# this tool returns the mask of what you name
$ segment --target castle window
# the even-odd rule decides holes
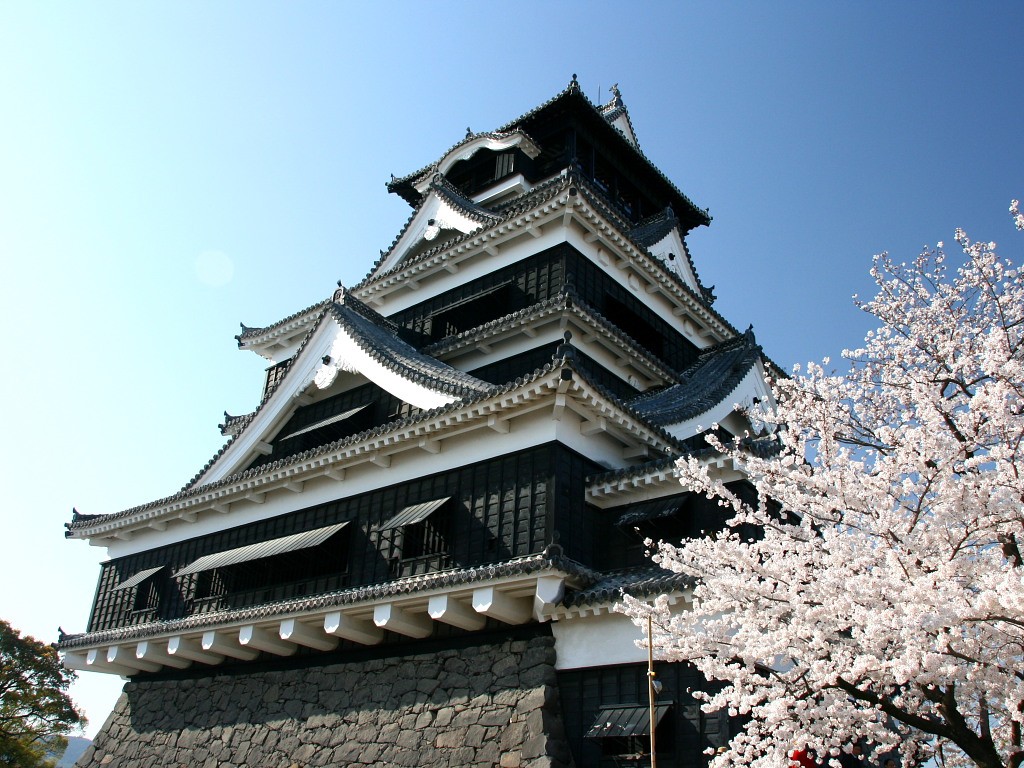
[[[445,567],[447,562],[446,553],[449,523],[449,516],[442,510],[452,497],[445,497],[406,507],[381,525],[379,531],[385,539],[390,540],[394,575],[405,575]]]
[[[345,522],[204,556],[175,573],[175,578],[195,574],[195,612],[253,604],[323,591],[343,586],[347,572],[347,539],[339,534],[349,524]]]
[[[649,765],[650,729],[650,709],[648,705],[634,704],[602,706],[595,721],[587,732],[584,738],[599,739],[603,756],[615,760],[608,764]],[[656,742],[659,755],[673,751],[673,745],[667,742],[671,740],[671,730],[661,725],[671,706],[667,704],[660,704],[655,707],[654,718]]]
[[[604,314],[606,318],[632,338],[640,346],[659,358],[663,353],[663,338],[656,328],[632,308],[607,292],[604,301]]]
[[[141,612],[155,611],[159,606],[159,585],[153,577],[159,572],[163,570],[165,565],[140,571],[114,587],[113,592],[134,589],[134,594],[132,598],[132,611],[136,613]]]
[[[430,317],[430,339],[437,340],[478,327],[485,323],[511,313],[512,288],[511,283],[504,283],[448,305]]]
[[[512,173],[514,169],[514,164],[515,152],[504,152],[496,156],[494,180],[499,180]]]
[[[663,499],[631,505],[621,512],[615,522],[615,526],[620,529],[623,540],[617,549],[623,559],[618,567],[633,567],[649,564],[645,540],[662,541],[678,544],[686,539],[695,537],[697,533],[694,529],[693,512],[688,502],[693,496],[692,492]]]

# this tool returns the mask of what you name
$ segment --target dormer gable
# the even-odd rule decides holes
[[[773,401],[765,370],[767,362],[751,328],[744,334],[704,350],[696,361],[680,374],[680,382],[652,394],[643,394],[627,403],[633,410],[678,439],[685,440],[718,425],[724,426],[732,435],[761,431],[765,424],[753,424],[744,414],[769,406]]]
[[[539,156],[541,148],[526,132],[519,128],[480,133],[473,133],[468,127],[466,137],[447,151],[438,161],[407,175],[397,178],[393,175],[387,186],[388,191],[398,194],[413,206],[417,205],[427,193],[434,179],[439,175],[446,177],[457,165],[471,160],[483,150],[494,156],[497,162],[493,176],[495,181],[501,177],[501,157],[520,153],[531,160]]]
[[[286,374],[246,424],[189,486],[212,483],[241,471],[259,457],[273,451],[272,443],[297,409],[332,386],[340,373],[355,374],[371,382],[398,399],[417,408],[430,409],[449,404],[464,397],[486,393],[492,386],[416,350],[397,336],[397,327],[340,288],[307,337]]]
[[[473,134],[469,133],[464,141],[454,147],[434,165],[434,172],[446,177],[457,163],[470,160],[478,153],[485,150],[494,155],[504,155],[518,149],[531,159],[536,158],[540,153],[540,149],[524,131],[518,129],[507,133],[493,132]],[[422,195],[427,194],[433,180],[429,172],[414,183],[415,189]]]
[[[628,233],[633,240],[646,248],[651,255],[657,258],[672,272],[697,294],[710,298],[710,293],[701,283],[691,259],[685,241],[685,235],[671,207],[667,207],[665,210],[646,219]]]
[[[431,181],[424,198],[388,251],[384,253],[366,279],[371,279],[394,269],[408,259],[459,236],[472,233],[499,219],[495,214],[465,198],[438,173]]]

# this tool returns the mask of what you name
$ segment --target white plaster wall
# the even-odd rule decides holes
[[[636,641],[643,638],[643,632],[622,614],[601,614],[603,615],[564,619],[551,624],[556,643],[556,669],[563,670],[609,665],[641,662],[647,660],[647,650],[637,647]]]

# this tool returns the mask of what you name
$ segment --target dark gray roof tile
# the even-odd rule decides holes
[[[444,363],[431,356],[418,351],[396,335],[394,325],[378,315],[366,305],[350,294],[343,294],[340,302],[333,303],[329,310],[340,325],[348,331],[361,349],[380,364],[404,378],[435,390],[459,397],[468,397],[493,392],[494,386]],[[383,322],[378,322],[373,319],[374,314]]]
[[[621,600],[623,593],[637,597],[659,595],[691,588],[694,584],[692,577],[680,574],[652,565],[613,572],[602,575],[598,581],[586,587],[576,590],[567,590],[562,604],[567,607],[581,607],[593,605],[606,605]]]
[[[632,359],[641,361],[668,381],[678,381],[678,374],[652,356],[631,338],[624,334],[601,313],[580,298],[574,287],[566,286],[560,293],[538,303],[488,322],[480,326],[442,339],[424,348],[424,353],[436,356],[497,333],[509,330],[548,314],[563,310],[570,310],[588,320],[605,333]]]
[[[235,337],[240,348],[248,339],[262,335],[288,323],[306,314],[316,311],[322,311],[326,306],[330,304],[331,299],[325,299],[290,315],[268,326],[262,327],[251,327],[241,324],[242,332]]]
[[[697,360],[680,374],[680,383],[671,386],[652,394],[643,393],[629,402],[628,406],[651,421],[660,425],[675,424],[697,416],[718,404],[729,395],[753,367],[761,361],[761,350],[755,341],[752,331],[702,351]]]

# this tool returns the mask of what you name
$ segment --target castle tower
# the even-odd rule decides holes
[[[717,313],[686,248],[687,233],[711,220],[642,154],[619,90],[602,106],[587,100],[574,77],[565,91],[494,131],[468,134],[431,163],[386,185],[411,205],[411,216],[362,281],[269,326],[242,328],[237,345],[269,361],[260,401],[251,414],[224,417],[225,446],[175,495],[112,514],[74,516],[65,535],[107,548],[87,632],[63,637],[60,648],[69,667],[129,678],[115,712],[79,765],[466,765],[545,766],[643,764],[648,731],[646,659],[633,624],[610,609],[621,594],[667,595],[685,610],[688,581],[650,566],[643,540],[696,537],[723,524],[717,506],[680,486],[673,473],[674,461],[688,453],[704,454],[726,481],[744,487],[743,477],[704,448],[701,428],[739,436],[752,428],[734,406],[768,399],[761,348]],[[703,681],[685,664],[661,664],[657,719],[660,766],[694,765],[727,737],[728,719],[701,713],[689,693]]]

